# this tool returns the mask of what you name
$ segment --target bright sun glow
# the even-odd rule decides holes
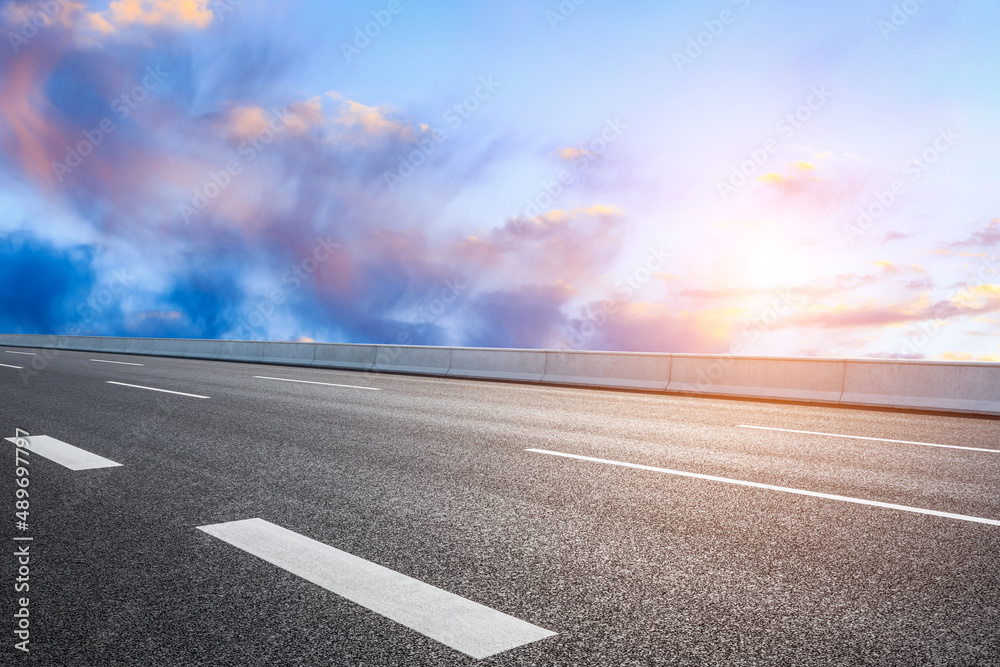
[[[776,287],[794,284],[801,280],[805,269],[801,251],[796,252],[789,244],[766,239],[759,242],[747,243],[736,255],[735,260],[726,272],[735,285],[759,287]]]

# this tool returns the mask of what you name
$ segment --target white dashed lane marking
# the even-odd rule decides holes
[[[192,397],[202,399],[208,399],[212,397],[188,393],[168,390],[145,386],[136,385],[112,381],[106,381],[106,383],[116,385],[127,387],[159,392]]]
[[[198,527],[202,531],[441,643],[476,659],[481,659],[550,637],[555,633],[412,578],[258,518]]]
[[[526,449],[525,451],[542,454],[616,466],[731,484],[832,500],[947,518],[999,526],[1000,520],[964,515],[895,504],[805,490],[702,474],[597,458],[538,449]]]
[[[738,428],[743,428],[802,434],[864,440],[924,446],[931,447],[956,449],[976,451],[996,453],[1000,453],[1000,450],[962,446],[938,444],[922,442],[899,440],[862,436],[834,434],[830,433],[818,432],[746,425],[739,425]]]
[[[45,435],[24,436],[29,445],[27,449],[29,453],[37,454],[74,471],[121,466],[121,464]],[[19,438],[6,438],[8,442],[16,443]]]
[[[380,391],[380,388],[366,387],[331,383],[301,380],[263,376],[254,376],[254,378],[261,379],[288,382],[337,387],[376,391]]]

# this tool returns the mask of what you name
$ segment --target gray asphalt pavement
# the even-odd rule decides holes
[[[0,366],[0,431],[46,435],[122,465],[77,472],[36,454],[30,455],[30,528],[15,530],[15,449],[6,441],[1,472],[9,553],[30,536],[30,594],[14,593],[17,557],[6,558],[2,663],[13,665],[995,665],[1000,664],[1000,524],[1000,502],[1000,419],[729,400],[190,360],[62,351],[25,384],[18,370]],[[555,634],[478,660],[197,528],[257,518]],[[14,648],[20,595],[30,595],[30,654]],[[0,363],[30,367],[33,358],[0,350]],[[209,398],[158,392],[125,385],[149,387]],[[254,376],[348,385],[304,384]],[[725,480],[683,476],[668,471],[701,474]],[[656,468],[625,467],[591,459]]]

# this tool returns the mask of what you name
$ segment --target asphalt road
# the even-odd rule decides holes
[[[92,665],[1000,665],[1000,525],[975,521],[1000,517],[1000,419],[867,410],[62,351],[25,384],[18,370],[0,366],[0,431],[11,438],[17,429],[57,439],[122,465],[76,472],[31,452],[29,530],[15,530],[15,445],[5,442],[1,473],[8,550],[30,542],[30,654],[15,649],[17,557],[8,556],[3,571],[3,665]],[[478,660],[198,528],[256,518],[555,634]],[[27,366],[41,360],[0,350],[0,364]],[[140,389],[129,384],[203,396],[199,398]],[[254,376],[348,385],[301,384]]]

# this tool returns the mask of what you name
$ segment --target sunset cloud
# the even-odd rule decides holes
[[[134,25],[147,26],[163,26],[177,28],[192,28],[201,29],[206,27],[212,22],[214,15],[210,7],[210,0],[115,0],[109,4],[107,10],[100,12],[91,12],[86,15],[89,26],[105,36]]]
[[[307,100],[290,104],[286,110],[284,119],[291,131],[298,133],[305,132],[313,128],[321,127],[325,121],[321,99],[317,97]]]
[[[911,238],[912,235],[897,231],[890,231],[885,233],[881,237],[883,244],[889,243],[895,241],[899,241]]]
[[[993,353],[976,355],[972,353],[948,351],[936,357],[945,361],[971,361],[994,362],[1000,362],[1000,354]]]
[[[590,157],[594,156],[594,152],[580,148],[569,147],[560,149],[557,151],[557,155],[564,161],[572,161],[581,157]]]
[[[413,141],[418,133],[412,126],[393,118],[381,107],[369,106],[353,100],[346,100],[333,118],[333,122],[342,127],[350,136],[367,138],[394,137],[407,141]],[[420,129],[426,131],[426,127]]]
[[[257,107],[238,107],[229,111],[226,115],[227,134],[235,140],[242,141],[258,135],[268,128],[270,120],[268,113],[264,109]]]
[[[983,250],[995,247],[1000,245],[1000,218],[994,218],[988,223],[986,227],[973,233],[971,236],[963,240],[950,244],[949,248],[954,249],[978,249]]]

